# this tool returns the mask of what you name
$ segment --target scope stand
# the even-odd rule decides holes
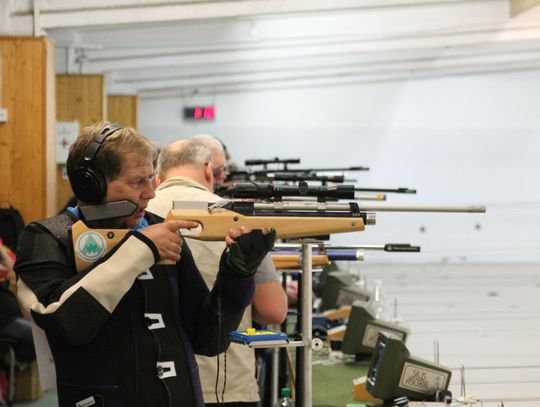
[[[300,297],[299,310],[301,318],[299,327],[296,332],[301,335],[301,340],[293,340],[286,344],[270,346],[273,347],[271,383],[271,405],[275,405],[277,401],[278,387],[278,373],[277,368],[279,364],[279,359],[277,349],[284,347],[297,349],[295,397],[295,407],[312,407],[312,270],[312,253],[314,245],[309,243],[302,243],[301,247],[302,253],[302,259],[301,282],[299,292]],[[253,348],[268,347],[268,345],[259,346],[255,343],[248,345]]]
[[[297,368],[296,377],[296,407],[312,407],[312,348],[311,344],[312,340],[312,253],[313,244],[302,243],[302,264],[301,287],[301,332],[303,345],[301,351],[301,360],[296,363]],[[300,352],[296,354],[300,357]]]

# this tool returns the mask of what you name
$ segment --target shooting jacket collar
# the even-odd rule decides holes
[[[163,182],[157,187],[156,191],[163,190],[163,189],[175,186],[188,187],[200,189],[208,192],[208,189],[199,183],[189,178],[179,176],[175,176],[167,179]]]

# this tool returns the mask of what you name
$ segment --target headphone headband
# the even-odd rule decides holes
[[[109,124],[102,128],[102,129],[85,151],[82,165],[75,169],[70,179],[71,186],[73,191],[79,200],[91,204],[97,204],[102,202],[106,195],[107,191],[107,186],[106,179],[102,172],[92,164],[107,138],[124,127],[114,124]]]
[[[109,124],[103,128],[100,132],[98,136],[96,136],[94,140],[87,148],[84,155],[84,160],[87,165],[94,160],[102,146],[108,137],[112,135],[117,131],[123,128],[123,127],[116,124]]]

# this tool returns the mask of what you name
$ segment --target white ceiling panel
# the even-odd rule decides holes
[[[59,72],[82,73],[106,73],[110,92],[139,93],[143,98],[196,91],[203,93],[226,93],[271,88],[315,86],[433,77],[537,69],[540,49],[540,15],[535,7],[513,19],[510,15],[510,0],[256,0],[216,1],[130,0],[94,1],[40,0],[36,24],[52,38],[58,50],[57,64]],[[23,1],[11,10],[13,18],[27,18],[32,13],[31,2]]]

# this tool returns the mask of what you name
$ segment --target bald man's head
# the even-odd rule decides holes
[[[157,163],[157,178],[158,184],[173,176],[183,176],[195,180],[211,190],[213,183],[212,169],[211,165],[212,157],[211,151],[203,144],[194,140],[179,140],[169,144],[162,149],[159,155]],[[210,177],[207,176],[209,171]]]

